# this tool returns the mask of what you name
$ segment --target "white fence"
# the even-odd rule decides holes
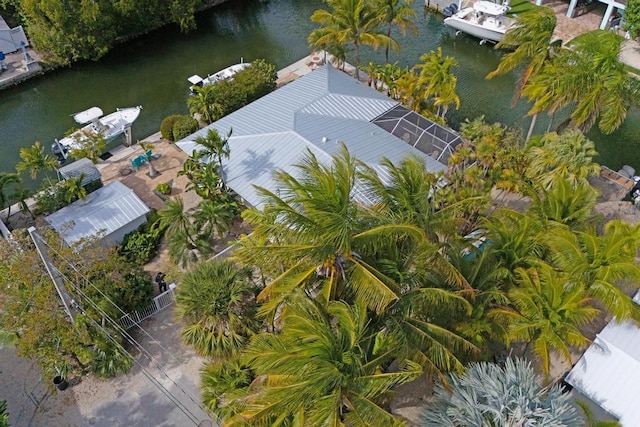
[[[160,294],[153,299],[153,304],[143,309],[124,315],[119,319],[119,323],[124,329],[128,329],[138,324],[144,320],[172,305],[175,301],[175,294],[174,290],[176,286],[175,283],[171,283],[168,290]]]

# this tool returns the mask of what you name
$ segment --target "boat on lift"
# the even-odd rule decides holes
[[[506,15],[509,10],[509,0],[505,0],[501,4],[486,0],[477,0],[469,6],[463,7],[461,0],[459,5],[453,4],[442,10],[445,15],[444,24],[457,30],[457,33],[462,32],[469,34],[480,39],[482,45],[488,41],[495,43],[499,42],[510,27],[514,21]]]
[[[203,78],[196,74],[188,78],[189,83],[191,84],[190,89],[192,93],[195,93],[197,87],[201,88],[225,80],[231,80],[234,75],[250,66],[252,64],[244,62],[243,58],[241,58],[241,62],[237,64],[228,67],[204,78]]]
[[[82,142],[94,136],[101,135],[108,143],[129,130],[132,124],[138,117],[142,109],[141,105],[136,107],[120,108],[114,112],[105,116],[102,110],[98,107],[92,107],[86,110],[76,113],[72,115],[75,121],[84,127],[59,140],[57,139],[52,143],[51,150],[61,164],[68,158],[70,152],[75,148],[81,148]]]

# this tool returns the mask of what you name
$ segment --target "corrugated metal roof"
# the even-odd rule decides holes
[[[565,380],[583,394],[599,405],[612,415],[619,419],[622,426],[640,426],[640,328],[631,321],[617,322],[614,318],[597,336],[593,343],[587,350],[573,368]],[[638,293],[634,299],[638,303]]]
[[[87,158],[83,158],[57,169],[64,179],[76,178],[83,174],[84,174],[82,184],[83,186],[97,180],[101,180],[101,173],[93,163],[92,161]]]
[[[290,83],[202,129],[176,144],[190,155],[198,146],[194,141],[197,137],[205,136],[209,129],[217,129],[220,135],[226,135],[231,128],[233,132],[229,140],[230,158],[225,164],[227,184],[248,203],[257,207],[262,204],[253,187],[254,183],[275,192],[271,175],[274,170],[283,169],[294,176],[296,169],[291,167],[297,163],[308,148],[321,160],[326,159],[328,163],[339,150],[342,141],[356,159],[375,167],[385,157],[396,163],[412,153],[424,159],[429,170],[435,172],[445,170],[446,166],[407,144],[395,136],[372,123],[375,118],[397,106],[397,102],[329,65],[327,65]]]
[[[82,239],[100,234],[105,237],[124,226],[147,214],[150,210],[132,190],[120,182],[115,181],[88,195],[85,200],[79,200],[44,218],[63,238],[68,244],[72,244]]]

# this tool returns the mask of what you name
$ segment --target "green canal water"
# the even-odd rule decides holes
[[[322,7],[321,0],[235,0],[198,15],[198,31],[182,35],[175,26],[169,26],[119,46],[98,62],[75,64],[70,68],[60,69],[12,88],[0,92],[0,171],[12,171],[19,158],[19,148],[39,140],[47,147],[75,124],[69,114],[97,105],[108,113],[119,107],[142,105],[143,110],[133,127],[133,139],[138,140],[158,131],[161,120],[168,115],[187,113],[188,77],[193,74],[207,75],[241,60],[264,58],[282,68],[310,53],[305,38],[314,27],[309,18],[315,9]],[[480,46],[477,40],[463,35],[455,36],[451,30],[443,26],[442,18],[425,11],[423,2],[416,0],[418,37],[397,35],[403,50],[390,58],[403,66],[411,66],[418,62],[420,55],[441,46],[446,55],[455,56],[457,63],[458,89],[462,104],[460,110],[450,113],[449,122],[456,129],[464,118],[484,116],[489,120],[527,129],[529,122],[526,103],[511,106],[515,76],[507,76],[488,81],[484,78],[499,62],[500,54],[488,45]],[[598,161],[615,169],[627,163],[640,170],[640,155],[636,142],[640,127],[640,113],[632,111],[625,123],[615,134],[604,136],[593,130],[588,136],[594,140],[601,155]],[[383,62],[383,53],[365,49],[362,62]],[[547,127],[543,117],[538,124],[541,131]]]

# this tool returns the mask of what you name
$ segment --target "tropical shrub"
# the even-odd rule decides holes
[[[175,122],[182,116],[180,115],[171,115],[164,118],[161,123],[160,128],[161,135],[163,139],[166,139],[173,142],[174,141],[173,130]]]
[[[129,261],[137,265],[142,265],[147,263],[157,255],[159,244],[164,233],[164,229],[153,226],[157,219],[157,210],[152,210],[147,215],[147,222],[139,227],[138,229],[126,234],[118,248],[118,253],[123,256]]]
[[[7,404],[6,400],[2,400],[1,402],[0,400],[0,427],[9,427],[8,418],[9,420],[9,414],[5,411],[7,411]]]
[[[178,118],[175,122],[173,128],[173,140],[178,141],[192,134],[200,128],[196,119],[192,117],[183,115]]]
[[[156,186],[156,191],[164,195],[169,195],[171,192],[171,185],[168,183],[161,183]]]
[[[74,200],[71,196],[70,188],[59,183],[42,190],[37,193],[35,197],[36,201],[36,205],[35,214],[51,214],[73,202]]]

